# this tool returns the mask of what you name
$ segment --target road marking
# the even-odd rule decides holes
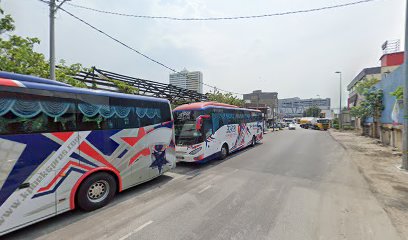
[[[238,171],[239,171],[239,169],[235,169],[232,173],[234,173]]]
[[[150,220],[133,231],[120,238],[119,240],[124,240],[128,238],[132,235],[141,230],[152,223],[154,222],[151,220]]]
[[[198,192],[200,195],[202,193],[212,187],[211,186],[211,185],[208,186]]]

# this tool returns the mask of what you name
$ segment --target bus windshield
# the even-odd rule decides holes
[[[206,135],[205,133],[212,129],[210,122],[207,118],[203,122],[202,128],[198,132],[196,129],[196,119],[201,115],[205,115],[207,111],[197,110],[189,110],[187,111],[174,111],[175,133],[175,139],[177,145],[191,145],[203,142]]]

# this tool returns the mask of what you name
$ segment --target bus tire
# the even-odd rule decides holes
[[[221,148],[220,155],[220,159],[223,160],[228,156],[228,151],[229,153],[228,147],[226,143],[224,143]]]
[[[256,138],[254,135],[252,139],[251,145],[253,148],[256,144]]]
[[[109,203],[114,197],[117,189],[117,185],[115,179],[111,174],[104,172],[99,172],[89,176],[83,181],[78,189],[77,198],[77,202],[78,206],[81,210],[88,211],[92,211],[99,208],[103,207]]]

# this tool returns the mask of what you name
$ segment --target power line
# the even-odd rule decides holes
[[[95,30],[109,38],[123,46],[138,54],[151,61],[159,65],[176,73],[180,73],[180,71],[176,71],[175,69],[148,56],[137,50],[125,43],[110,35],[94,26],[82,19],[73,14],[66,10],[61,7],[59,9],[74,18],[91,28]],[[242,95],[244,94],[229,91],[217,88],[218,90],[234,94]],[[215,87],[210,85],[202,83],[202,84],[210,87],[213,88]],[[38,0],[40,1],[49,4],[49,2],[44,0]]]
[[[67,3],[67,5],[92,11],[107,14],[120,16],[127,17],[139,18],[148,19],[161,19],[179,21],[209,21],[230,20],[251,19],[258,18],[262,18],[280,16],[296,14],[313,12],[326,10],[345,7],[376,1],[377,0],[361,0],[358,1],[347,3],[328,6],[322,7],[299,10],[283,12],[275,13],[270,13],[258,15],[239,16],[225,17],[215,17],[193,18],[182,18],[167,16],[161,16],[139,15],[122,13],[103,10],[92,8],[71,3]]]
[[[71,13],[62,8],[59,9],[72,17],[78,20],[88,26],[104,35],[109,38],[120,44],[133,51],[147,59],[157,64],[161,65],[161,66],[170,70],[174,72],[178,72],[176,70],[154,59],[144,54],[130,46],[121,41],[116,38],[97,28],[85,21]]]

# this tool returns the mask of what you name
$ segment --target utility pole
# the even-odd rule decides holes
[[[62,0],[60,4],[57,7],[56,2],[56,0],[51,0],[49,1],[50,11],[50,55],[49,59],[50,63],[50,79],[55,80],[55,14],[60,7],[64,3],[69,0]]]
[[[402,164],[401,168],[407,170],[408,170],[408,74],[408,21],[408,0],[404,2],[406,2],[406,6],[405,33],[405,38],[404,57],[403,70],[404,82],[403,99],[404,109],[403,130],[403,147]]]
[[[55,80],[55,14],[56,10],[55,5],[55,0],[50,0],[49,4],[50,6],[50,54],[49,58],[50,64],[50,79]]]
[[[340,84],[340,91],[339,102],[340,100],[339,105],[339,127],[341,130],[343,126],[343,122],[342,107],[342,73],[339,71],[335,72],[335,73],[339,74]]]

